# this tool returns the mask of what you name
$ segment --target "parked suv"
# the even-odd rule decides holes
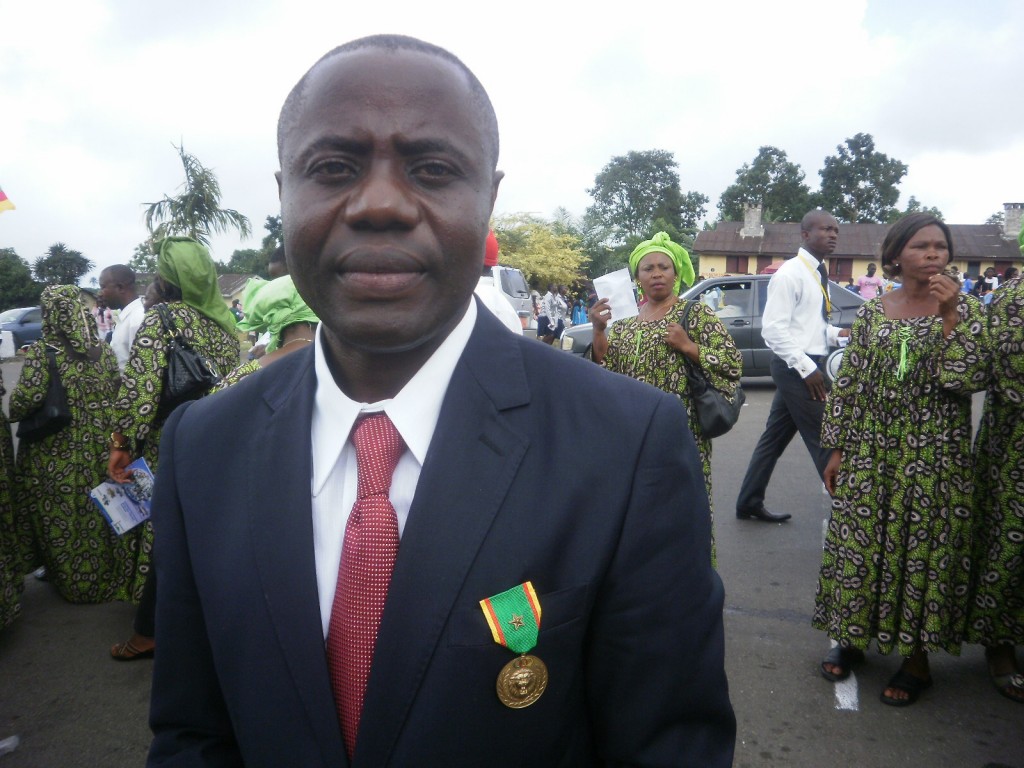
[[[8,331],[12,333],[14,350],[3,350],[3,354],[13,355],[14,351],[39,339],[41,335],[41,307],[11,309],[0,313],[0,331]]]
[[[700,300],[712,308],[731,335],[743,358],[743,376],[770,376],[769,365],[772,353],[767,347],[761,334],[762,315],[767,295],[767,288],[771,275],[748,275],[709,278],[687,289],[681,296],[687,300]],[[830,281],[829,289],[832,306],[831,323],[840,327],[850,328],[863,298]],[[593,331],[590,322],[568,328],[562,338],[562,349],[590,357]]]

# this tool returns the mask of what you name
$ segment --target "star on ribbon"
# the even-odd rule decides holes
[[[512,626],[514,630],[518,630],[524,627],[525,623],[522,616],[513,614],[512,619],[508,623]]]

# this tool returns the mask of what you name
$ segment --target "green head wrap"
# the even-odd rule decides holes
[[[236,333],[236,321],[220,294],[215,266],[206,247],[188,237],[169,237],[156,244],[158,255],[157,272],[160,277],[181,289],[184,302],[216,323],[228,333]]]
[[[286,275],[271,281],[255,278],[249,280],[246,287],[243,302],[246,317],[236,325],[241,330],[261,333],[269,331],[272,336],[267,348],[268,353],[280,346],[282,330],[296,323],[319,323],[318,318],[306,304],[297,291],[290,275]]]
[[[635,279],[639,262],[647,255],[653,252],[660,252],[666,254],[674,265],[676,277],[673,289],[675,295],[679,295],[683,281],[688,287],[694,283],[695,275],[688,252],[681,246],[673,242],[665,232],[657,232],[651,240],[643,241],[634,249],[629,258],[629,268],[631,274]]]

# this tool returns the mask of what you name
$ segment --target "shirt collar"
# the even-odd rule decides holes
[[[312,493],[317,496],[337,464],[357,418],[362,413],[385,412],[400,433],[407,448],[422,468],[450,380],[471,335],[477,316],[476,302],[471,300],[461,320],[428,360],[394,398],[373,403],[360,403],[349,398],[337,385],[331,373],[323,351],[322,323],[318,326],[314,348],[314,368],[317,381],[311,432],[313,476]]]
[[[816,269],[820,265],[824,263],[824,259],[819,259],[802,247],[799,247],[797,255],[802,258]]]

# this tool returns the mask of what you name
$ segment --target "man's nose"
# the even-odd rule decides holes
[[[379,229],[395,226],[408,227],[414,224],[418,215],[418,208],[411,195],[409,183],[401,169],[390,163],[377,163],[369,169],[353,188],[345,209],[346,219],[351,226]]]

